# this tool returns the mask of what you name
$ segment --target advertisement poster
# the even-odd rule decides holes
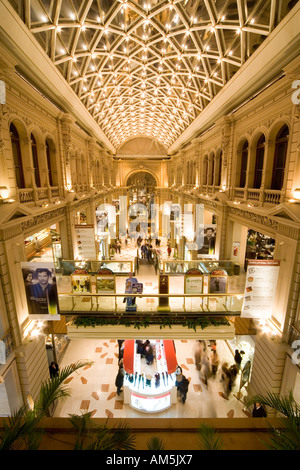
[[[102,204],[98,206],[95,213],[97,226],[97,234],[101,236],[106,236],[110,235],[112,239],[115,238],[116,232],[116,214],[119,207],[118,201],[114,200],[113,204]]]
[[[205,255],[214,255],[215,253],[215,247],[216,235],[217,225],[215,224],[213,225],[206,225],[205,224],[203,228],[200,227],[195,240],[198,246],[198,254]]]
[[[203,276],[199,269],[191,269],[186,273],[185,278],[185,293],[188,294],[199,294],[203,293]]]
[[[248,318],[262,318],[266,319],[271,317],[276,290],[280,264],[280,260],[250,260],[249,258],[247,272],[243,306],[241,314],[241,317]]]
[[[220,269],[216,269],[210,273],[209,282],[209,293],[213,293],[215,294],[220,293],[224,293],[224,295],[227,291],[227,272],[224,270]]]
[[[89,259],[94,260],[96,259],[95,236],[94,229],[94,225],[75,225],[76,240],[77,242],[78,255],[83,259]]]
[[[143,292],[143,283],[132,283],[132,292],[138,294],[142,294]]]
[[[54,264],[50,262],[22,262],[21,266],[24,282],[27,300],[29,317],[31,319],[44,321],[42,320],[60,320],[57,289]]]
[[[108,275],[101,276],[97,275],[96,278],[96,292],[99,293],[115,293],[115,276],[113,275],[110,276]]]
[[[240,246],[240,242],[233,242],[233,255],[234,257],[238,257],[239,253]]]
[[[83,269],[76,269],[71,276],[72,290],[73,293],[90,293],[91,291],[91,278],[87,271]]]

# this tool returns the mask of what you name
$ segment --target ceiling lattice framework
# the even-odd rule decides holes
[[[297,1],[260,0],[256,1],[236,0],[117,0],[26,0],[18,13],[113,145],[118,149],[128,138],[143,135],[156,139],[168,148],[197,117],[258,47],[294,5]]]

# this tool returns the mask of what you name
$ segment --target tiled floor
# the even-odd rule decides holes
[[[116,395],[115,379],[118,368],[118,345],[117,340],[103,340],[85,339],[83,340],[71,340],[60,365],[61,368],[78,360],[94,361],[92,366],[85,367],[74,373],[68,380],[68,386],[70,390],[70,398],[58,404],[55,413],[55,417],[64,417],[70,414],[80,414],[88,410],[96,417],[134,418],[145,417],[145,414],[123,404],[123,392],[120,396]],[[180,401],[165,411],[155,414],[147,415],[148,418],[197,417],[248,417],[243,411],[243,404],[235,397],[239,382],[239,375],[234,389],[228,400],[222,397],[223,387],[219,372],[215,379],[209,379],[207,387],[203,382],[200,375],[195,366],[194,355],[196,342],[192,340],[176,340],[175,345],[178,364],[182,367],[184,375],[189,379],[190,384],[186,403],[183,405]],[[226,361],[233,363],[232,355],[225,341],[217,341],[217,348],[222,363]]]
[[[116,395],[115,379],[118,369],[118,345],[117,340],[72,339],[66,351],[60,364],[60,369],[78,360],[93,361],[93,365],[85,367],[76,372],[66,381],[70,391],[70,398],[58,403],[54,417],[64,417],[70,414],[79,414],[90,410],[95,417],[137,418],[146,416],[145,414],[123,404],[123,391],[120,396]],[[196,342],[191,340],[175,340],[177,363],[182,367],[184,375],[189,379],[190,383],[187,400],[184,406],[180,401],[165,411],[155,414],[147,415],[148,418],[197,417],[245,417],[249,416],[243,412],[243,403],[236,398],[240,377],[236,379],[236,384],[229,399],[225,399],[222,394],[223,390],[220,373],[213,379],[209,379],[207,387],[203,382],[200,373],[196,370],[194,357]],[[141,265],[138,274],[138,280],[144,284],[144,293],[158,293],[158,278],[154,270],[153,266]],[[225,341],[218,341],[217,348],[221,363],[228,362],[230,366],[233,362],[232,354]],[[184,277],[170,276],[169,292],[184,293]],[[136,253],[135,243],[130,242],[127,248],[123,248],[121,254],[114,255],[116,260],[131,260]],[[228,280],[231,284],[228,290],[232,292],[243,292],[243,276],[230,276]],[[71,285],[67,276],[59,279],[59,292],[70,292]],[[124,276],[116,276],[117,285],[116,292],[124,292]],[[37,260],[43,259],[47,262],[51,260],[51,250],[45,250]],[[153,298],[147,298],[146,300],[148,310],[155,307]],[[163,242],[161,250],[164,259],[167,259],[166,247]]]

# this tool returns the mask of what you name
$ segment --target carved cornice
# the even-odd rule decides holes
[[[65,208],[61,207],[63,208],[58,208],[52,211],[49,211],[29,218],[21,223],[22,230],[25,231],[34,226],[37,226],[47,222],[65,214]]]
[[[252,212],[242,209],[234,207],[229,207],[228,212],[229,215],[237,216],[237,217],[252,221],[252,222],[265,226],[274,230],[278,230],[279,222],[270,217]]]

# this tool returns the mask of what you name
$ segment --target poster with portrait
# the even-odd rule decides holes
[[[31,319],[45,321],[60,320],[58,297],[54,263],[50,262],[22,262],[21,265],[22,274],[26,293],[29,317]]]
[[[85,269],[75,269],[75,270],[71,276],[72,292],[75,293],[90,293],[91,291],[91,277]]]
[[[119,199],[113,199],[112,202],[112,204],[115,208],[116,214],[119,214],[120,210],[120,203]]]
[[[222,269],[215,269],[210,273],[209,280],[209,293],[220,294],[226,294],[227,290],[227,276],[228,276],[226,271]]]
[[[197,256],[202,255],[215,255],[215,248],[216,238],[217,224],[211,224],[209,225],[200,226],[196,234],[196,238],[195,242],[197,243],[198,247]]]

